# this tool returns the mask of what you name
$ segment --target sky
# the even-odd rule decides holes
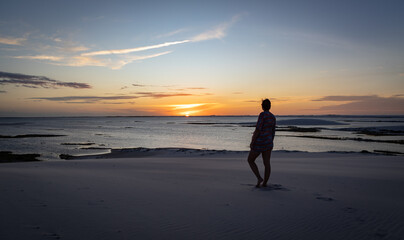
[[[404,1],[346,1],[311,0],[303,1],[71,1],[37,1],[1,0],[0,5],[0,117],[34,116],[145,116],[172,115],[176,116],[219,115],[257,115],[261,110],[261,99],[269,98],[272,103],[271,112],[278,115],[349,114],[360,115],[404,115]]]

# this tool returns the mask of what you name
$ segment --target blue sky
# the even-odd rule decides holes
[[[256,103],[262,98],[268,97],[274,101],[274,113],[283,114],[403,114],[404,66],[404,3],[397,1],[113,1],[1,1],[0,6],[0,77],[0,116],[87,115],[181,115],[186,112],[176,112],[175,105],[190,104],[189,112],[196,115],[221,114],[253,114],[260,110]],[[81,83],[89,85],[85,88],[73,87],[83,85],[42,83],[41,77],[64,83]],[[388,109],[373,102],[390,104]],[[59,99],[76,99],[72,101],[54,100]],[[329,98],[336,95],[343,98]]]

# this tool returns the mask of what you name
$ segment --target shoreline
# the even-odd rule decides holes
[[[0,116],[0,118],[8,119],[13,118],[101,118],[106,117],[113,118],[136,117],[142,117],[146,118],[153,117],[186,117],[181,115],[169,115],[165,116],[163,115],[137,116],[127,115],[129,116],[121,115],[98,115],[94,116],[84,115],[75,115],[73,116]],[[365,117],[374,118],[400,118],[404,117],[404,115],[398,115],[382,114],[378,115],[373,114],[363,115],[358,114],[354,115],[334,114],[322,114],[318,115],[314,114],[303,115],[276,115],[282,117],[337,117],[346,118],[344,117],[361,118]],[[190,118],[207,117],[255,117],[258,115],[254,114],[255,115],[209,115],[189,116]]]
[[[41,158],[41,154],[37,153],[26,153],[20,154],[9,151],[1,151],[0,159],[0,163],[39,161],[77,160],[86,159],[124,158],[158,157],[201,157],[199,156],[213,157],[225,155],[236,155],[240,154],[247,155],[250,151],[221,150],[205,149],[183,148],[170,147],[164,148],[153,148],[138,147],[134,148],[95,148],[93,149],[105,150],[109,152],[97,153],[81,154],[73,155],[60,153],[58,160],[50,160],[36,159]],[[313,152],[293,150],[273,150],[272,153],[287,153],[318,154],[353,154],[364,155],[387,156],[403,156],[404,153],[398,152],[379,150],[375,150],[371,152],[364,150],[358,152],[354,151],[337,151],[317,152]]]

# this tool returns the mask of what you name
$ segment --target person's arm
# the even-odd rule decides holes
[[[276,139],[275,138],[276,124],[276,119],[274,119],[274,122],[272,130],[273,135],[272,136],[272,140]]]
[[[262,128],[263,120],[263,116],[261,113],[258,118],[258,119],[255,130],[253,134],[252,139],[250,144],[250,148],[252,148],[253,145],[260,134],[261,128]]]
[[[260,130],[259,129],[255,129],[255,131],[254,131],[250,145],[250,147],[251,149],[253,145],[258,137],[260,133]]]

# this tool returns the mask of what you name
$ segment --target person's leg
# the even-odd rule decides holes
[[[258,157],[260,153],[252,151],[250,151],[248,158],[248,162],[250,166],[251,169],[257,178],[257,183],[256,187],[259,187],[261,182],[263,181],[262,177],[261,177],[257,166],[255,162],[256,158]]]
[[[265,171],[264,180],[262,186],[266,187],[271,173],[271,167],[270,162],[271,154],[272,150],[270,150],[262,153],[263,162],[265,167]]]

